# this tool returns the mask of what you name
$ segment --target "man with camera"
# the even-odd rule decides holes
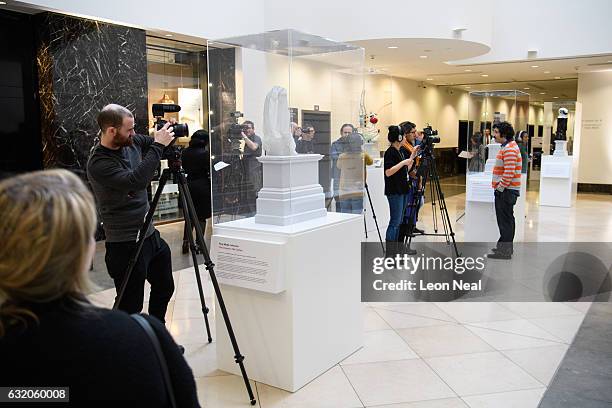
[[[165,148],[173,139],[173,121],[167,122],[151,137],[134,134],[134,115],[123,106],[111,104],[104,107],[96,119],[101,131],[100,142],[92,149],[87,166],[88,177],[94,193],[106,235],[106,253],[105,260],[109,274],[113,279],[118,291],[124,279],[128,263],[136,249],[138,239],[145,239],[141,252],[136,262],[123,296],[119,304],[119,309],[131,314],[141,312],[143,306],[145,278],[151,285],[148,313],[164,323],[167,306],[174,290],[170,249],[157,230],[151,225],[143,238],[138,236],[149,208],[147,188],[153,178]]]
[[[513,251],[513,241],[515,233],[515,220],[513,212],[513,208],[520,194],[522,161],[520,150],[514,139],[514,130],[511,124],[507,122],[493,124],[493,134],[496,141],[502,145],[500,150],[496,157],[496,161],[493,170],[492,187],[494,188],[495,210],[500,236],[497,245],[487,257],[494,259],[511,259]]]
[[[262,155],[262,140],[259,136],[255,134],[254,124],[251,120],[247,120],[242,123],[242,137],[245,143],[244,146],[243,158],[248,179],[252,187],[252,191],[249,192],[249,205],[253,216],[255,212],[255,202],[257,194],[263,185],[263,181],[262,164],[256,159]]]

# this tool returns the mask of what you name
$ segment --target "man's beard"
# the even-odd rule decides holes
[[[125,147],[132,146],[133,144],[133,140],[132,136],[127,135],[127,138],[124,137],[119,135],[115,135],[113,142],[117,147]]]

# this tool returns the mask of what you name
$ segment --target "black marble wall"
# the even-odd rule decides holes
[[[96,122],[96,117],[101,108],[108,103],[115,103],[125,106],[134,113],[137,133],[146,133],[148,129],[146,39],[142,30],[50,13],[45,13],[37,16],[38,37],[37,44],[37,57],[41,119],[41,129],[44,167],[61,167],[84,171],[90,150],[94,143],[99,129]]]

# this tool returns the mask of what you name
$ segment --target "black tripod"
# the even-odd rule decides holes
[[[375,223],[376,227],[383,253],[383,256],[385,253],[385,247],[383,243],[381,235],[373,205],[368,185],[369,184],[365,183],[365,188],[370,206],[372,213],[373,219]],[[364,212],[364,227],[366,240],[368,238],[367,229],[366,219],[365,214],[365,209]]]
[[[406,236],[408,239],[408,245],[407,252],[411,251],[410,247],[413,237],[415,236],[414,231],[416,224],[416,216],[420,202],[425,193],[426,187],[428,183],[431,196],[434,233],[423,233],[418,235],[431,236],[444,236],[448,245],[452,244],[456,258],[460,256],[455,239],[455,234],[452,228],[443,192],[440,183],[432,147],[430,147],[423,151],[423,155],[421,159],[421,163],[417,171],[416,189],[411,203],[407,203],[404,212],[409,211],[409,217],[410,219],[408,232]],[[443,233],[438,233],[438,220],[436,202],[438,204],[443,226]]]
[[[169,167],[163,170],[152,204],[145,218],[145,222],[139,233],[137,247],[128,264],[124,280],[123,279],[112,309],[117,309],[123,296],[136,262],[143,246],[145,235],[151,225],[154,213],[168,178],[172,175],[177,182],[183,210],[183,215],[189,242],[202,310],[204,317],[209,344],[212,340],[208,318],[209,308],[206,306],[196,254],[198,250],[203,254],[205,267],[209,273],[217,299],[235,354],[234,358],[240,369],[249,397],[251,405],[255,405],[256,401],[243,363],[244,357],[240,352],[237,342],[214,270],[214,265],[211,259],[203,237],[202,227],[199,222],[186,180],[184,171],[181,166],[180,153],[176,147],[172,146],[166,150]],[[196,236],[195,242],[191,230],[195,226]]]

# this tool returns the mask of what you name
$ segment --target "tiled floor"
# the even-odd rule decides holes
[[[259,383],[252,383],[259,407],[381,407],[396,408],[537,407],[587,312],[588,304],[551,303],[375,303],[366,305],[363,319],[365,332],[364,347],[293,394]],[[167,326],[177,342],[186,346],[186,357],[196,377],[200,401],[204,407],[249,407],[248,398],[241,378],[216,370],[215,343],[206,343],[204,324],[192,268],[180,269],[190,265],[190,258],[179,253],[181,228],[179,224],[158,227],[173,249],[175,270],[176,291],[168,309]],[[612,209],[609,196],[581,194],[574,208],[537,207],[537,192],[529,192],[526,222],[526,241],[612,241]],[[465,195],[457,194],[446,199],[452,220],[457,219],[463,211]],[[108,289],[90,295],[96,303],[106,306],[112,304],[115,289]],[[209,317],[214,340],[214,299],[209,280],[204,278],[206,300],[212,312]],[[428,229],[431,225],[431,209],[426,205],[420,218]],[[459,241],[464,234],[461,220],[455,227]],[[97,267],[103,270],[103,252],[98,254]]]

